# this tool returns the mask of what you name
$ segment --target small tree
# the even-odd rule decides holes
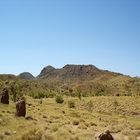
[[[12,94],[12,99],[15,103],[18,99],[19,98],[22,96],[23,96],[21,92],[21,88],[20,83],[17,82],[19,81],[13,81],[15,82],[11,82],[10,86],[11,96]]]
[[[10,84],[12,85],[10,87],[11,93],[13,97],[13,101],[16,102],[17,92],[16,86],[16,82],[14,82]]]

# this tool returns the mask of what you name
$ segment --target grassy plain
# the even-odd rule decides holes
[[[120,97],[112,96],[85,97],[80,100],[75,97],[64,97],[64,103],[60,104],[56,103],[55,98],[34,99],[26,95],[26,105],[27,111],[26,118],[20,117],[15,117],[15,103],[11,101],[9,105],[0,104],[0,140],[96,140],[99,134],[105,131],[103,130],[109,129],[115,140],[140,140],[140,96],[118,96]],[[70,109],[69,102],[74,102],[74,106]]]

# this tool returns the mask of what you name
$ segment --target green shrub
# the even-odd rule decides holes
[[[69,100],[68,103],[68,107],[71,108],[75,108],[75,101],[73,100]]]
[[[36,88],[32,88],[28,93],[28,95],[36,99],[49,98],[53,98],[55,96],[55,92],[53,91],[51,91],[47,89]]]
[[[21,84],[19,81],[13,81],[9,83],[9,89],[11,97],[11,99],[15,102],[19,100],[19,98],[23,96],[22,92],[20,91],[22,91]]]
[[[59,103],[63,103],[64,101],[63,97],[61,95],[57,95],[55,99],[56,102]]]
[[[40,89],[33,88],[29,93],[28,91],[28,95],[36,99],[39,99],[46,98],[47,94],[47,92],[46,91],[39,88]]]

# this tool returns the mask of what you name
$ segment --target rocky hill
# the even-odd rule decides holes
[[[28,72],[24,72],[20,74],[19,73],[18,77],[25,80],[31,80],[35,78],[31,73]]]
[[[22,94],[27,94],[27,93],[31,96],[36,98],[41,96],[50,97],[55,96],[56,93],[64,94],[65,95],[76,96],[80,93],[82,93],[82,96],[86,96],[113,95],[140,95],[140,78],[135,77],[135,78],[121,74],[104,70],[98,68],[93,65],[66,65],[62,68],[55,68],[51,66],[44,67],[40,73],[37,77],[33,77],[33,75],[27,72],[21,73],[21,74],[17,76],[13,75],[0,75],[0,89],[2,89],[6,86],[7,87],[9,87],[16,82],[17,85],[19,85]]]
[[[54,67],[50,66],[45,67],[38,76],[37,78],[41,79],[50,80],[50,79],[64,81],[70,81],[68,80],[78,81],[82,80],[83,81],[88,80],[92,80],[96,78],[102,78],[109,79],[116,76],[120,76],[121,74],[116,73],[104,70],[102,70],[98,68],[93,65],[65,65],[64,67],[59,69],[55,69]]]
[[[44,67],[39,75],[37,76],[36,81],[39,81],[39,83],[44,83],[45,87],[49,86],[49,89],[56,90],[56,92],[60,91],[60,89],[66,93],[69,94],[78,94],[78,92],[82,92],[83,96],[100,95],[118,95],[116,94],[123,95],[140,95],[140,87],[139,89],[140,82],[140,78],[135,78],[118,73],[112,72],[105,70],[100,69],[96,67],[93,65],[66,65],[62,68],[57,69],[51,66]],[[74,96],[76,95],[71,95]]]

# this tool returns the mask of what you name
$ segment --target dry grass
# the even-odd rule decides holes
[[[138,139],[140,135],[140,97],[86,97],[81,100],[74,98],[69,97],[64,99],[64,104],[57,104],[54,99],[42,99],[42,103],[37,99],[33,99],[29,97],[25,97],[27,98],[27,115],[33,119],[26,120],[25,118],[19,118],[15,117],[15,104],[12,102],[10,102],[10,105],[6,105],[0,104],[0,139],[9,140],[95,140],[98,135],[106,129],[109,129],[116,140],[121,140],[125,139],[132,140]],[[69,99],[75,102],[75,108],[69,108],[68,103]]]

